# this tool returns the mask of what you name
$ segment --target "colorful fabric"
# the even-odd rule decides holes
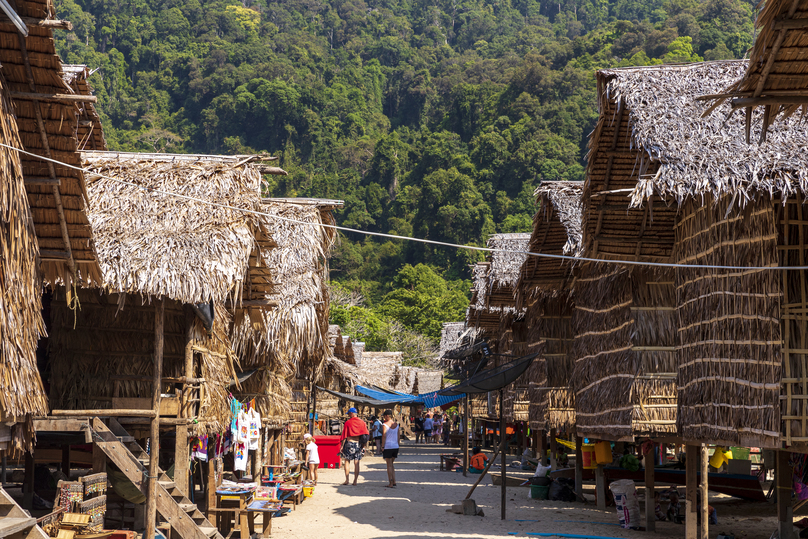
[[[341,458],[348,461],[359,460],[363,458],[364,454],[364,450],[359,442],[347,440],[343,444],[340,453]]]
[[[341,433],[340,441],[344,441],[347,437],[357,437],[363,435],[369,435],[366,423],[357,417],[352,417],[345,422],[342,434]]]

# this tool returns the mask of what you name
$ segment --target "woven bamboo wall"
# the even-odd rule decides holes
[[[781,410],[782,434],[785,443],[789,446],[808,443],[808,284],[805,270],[781,272],[781,280],[783,295],[780,306],[780,314],[783,343],[783,368],[781,384]],[[805,240],[808,236],[808,211],[799,200],[791,199],[783,207],[780,203],[775,205],[778,228],[778,249],[781,266],[808,266],[808,257]]]
[[[780,430],[781,332],[779,317],[781,288],[779,272],[755,270],[681,269],[677,278],[677,309],[681,346],[679,358],[679,433],[687,440],[745,446],[778,447]],[[736,206],[729,212],[730,201],[725,197],[714,204],[711,200],[685,203],[676,228],[675,260],[680,264],[770,266],[778,265],[776,215],[770,200],[750,201],[742,212]]]
[[[286,438],[286,446],[297,448],[303,441],[303,434],[308,431],[309,388],[309,382],[303,379],[297,378],[291,382],[292,389],[291,418],[289,426],[289,432]]]

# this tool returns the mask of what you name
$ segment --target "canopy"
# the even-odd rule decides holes
[[[402,404],[417,405],[422,404],[428,408],[438,407],[458,400],[463,395],[443,395],[438,391],[428,393],[419,395],[412,395],[361,386],[356,386],[356,390],[376,400],[390,404]]]
[[[356,403],[373,407],[382,408],[386,407],[392,404],[398,404],[400,403],[387,400],[383,401],[378,400],[368,397],[347,394],[331,390],[317,386],[318,390],[324,391],[345,400]]]
[[[442,396],[454,396],[465,393],[485,393],[498,390],[505,387],[513,382],[526,371],[534,359],[538,356],[538,352],[520,358],[516,360],[492,369],[485,370],[452,387],[443,390],[439,392]]]

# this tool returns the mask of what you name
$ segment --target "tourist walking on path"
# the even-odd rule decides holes
[[[349,419],[345,422],[340,439],[340,456],[342,460],[346,479],[343,485],[348,485],[350,476],[350,462],[354,461],[354,476],[353,485],[357,484],[360,471],[360,461],[364,454],[364,446],[369,436],[369,432],[364,421],[358,418],[358,414],[356,408],[352,407],[348,411]]]
[[[431,413],[427,413],[426,417],[424,420],[424,437],[425,443],[429,443],[432,435],[433,424],[432,415]]]
[[[381,444],[382,436],[382,422],[375,416],[371,417],[372,424],[371,429],[371,437],[374,443],[374,452],[376,456],[380,456],[382,453],[382,448]]]
[[[387,465],[388,483],[387,488],[396,488],[396,482],[394,464],[394,460],[398,457],[400,436],[399,424],[393,418],[392,410],[386,410],[383,415],[384,422],[382,439],[383,457]]]

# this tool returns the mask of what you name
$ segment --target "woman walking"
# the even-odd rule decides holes
[[[383,457],[387,465],[388,483],[387,488],[396,488],[396,482],[394,464],[394,460],[398,457],[400,433],[399,424],[393,418],[392,410],[386,410],[383,414],[384,421],[383,426],[382,444],[383,450]]]

